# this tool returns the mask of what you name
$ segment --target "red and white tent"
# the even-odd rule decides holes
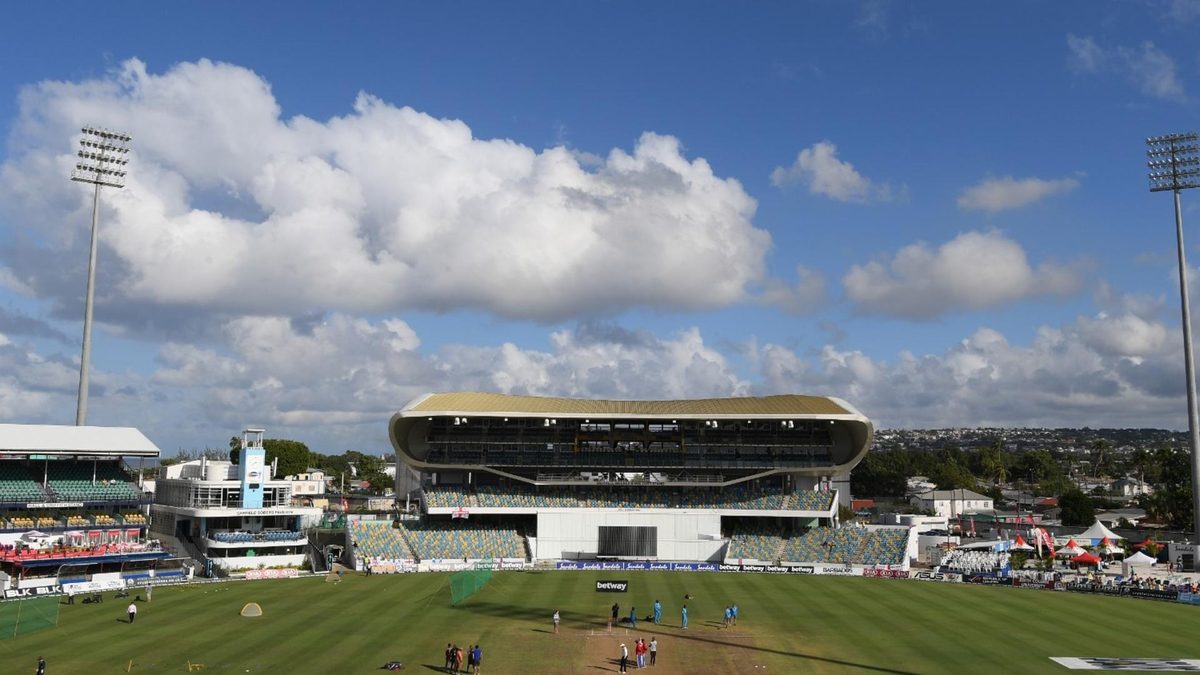
[[[1068,543],[1057,551],[1056,555],[1063,556],[1078,556],[1087,552],[1077,544],[1072,537],[1068,542]]]
[[[1034,547],[1028,544],[1019,533],[1010,548],[1012,550],[1021,550],[1030,551],[1034,550]]]

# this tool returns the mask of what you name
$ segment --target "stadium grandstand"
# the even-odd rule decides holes
[[[399,461],[421,474],[421,485],[412,495],[420,503],[419,518],[403,517],[392,523],[363,520],[350,523],[347,546],[358,562],[379,565],[481,561],[598,560],[822,562],[865,565],[905,565],[909,528],[839,528],[837,507],[849,504],[848,473],[864,457],[873,437],[872,423],[851,405],[837,398],[798,395],[670,401],[588,400],[459,392],[428,394],[415,399],[392,417],[388,430]]]
[[[158,541],[147,537],[149,497],[142,491],[140,479],[123,464],[123,458],[158,460],[160,450],[135,428],[0,424],[0,588],[6,598],[122,587],[128,583],[141,583],[158,577],[162,580],[184,574],[182,566]]]

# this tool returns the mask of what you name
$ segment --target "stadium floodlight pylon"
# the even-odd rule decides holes
[[[1181,190],[1200,187],[1200,136],[1195,132],[1150,137],[1146,139],[1149,174],[1149,188],[1151,192],[1172,191],[1174,195],[1175,220],[1184,345],[1189,433],[1189,450],[1191,455],[1193,498],[1193,542],[1200,547],[1200,416],[1197,409],[1197,399],[1190,313],[1190,305],[1181,208]]]
[[[128,134],[95,127],[83,127],[76,163],[70,180],[94,185],[89,262],[85,306],[78,398],[77,403],[76,426],[86,425],[89,368],[90,362],[95,275],[98,240],[98,216],[100,187],[124,188],[131,138]]]

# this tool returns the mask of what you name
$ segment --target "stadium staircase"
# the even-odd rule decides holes
[[[316,541],[314,533],[310,531],[307,537],[307,543],[305,549],[307,555],[309,559],[311,568],[314,573],[322,573],[328,571],[325,557],[321,550],[319,543]]]
[[[771,560],[775,561],[782,560],[787,546],[787,538],[781,538],[774,552],[774,556]]]

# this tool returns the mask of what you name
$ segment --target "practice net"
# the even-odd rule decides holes
[[[475,564],[475,568],[458,572],[452,574],[450,579],[451,593],[451,605],[457,605],[478,591],[492,578],[493,570],[493,561],[481,561]]]
[[[58,622],[59,605],[60,599],[56,597],[44,597],[11,602],[0,603],[0,639],[7,639],[41,630],[56,627]]]

